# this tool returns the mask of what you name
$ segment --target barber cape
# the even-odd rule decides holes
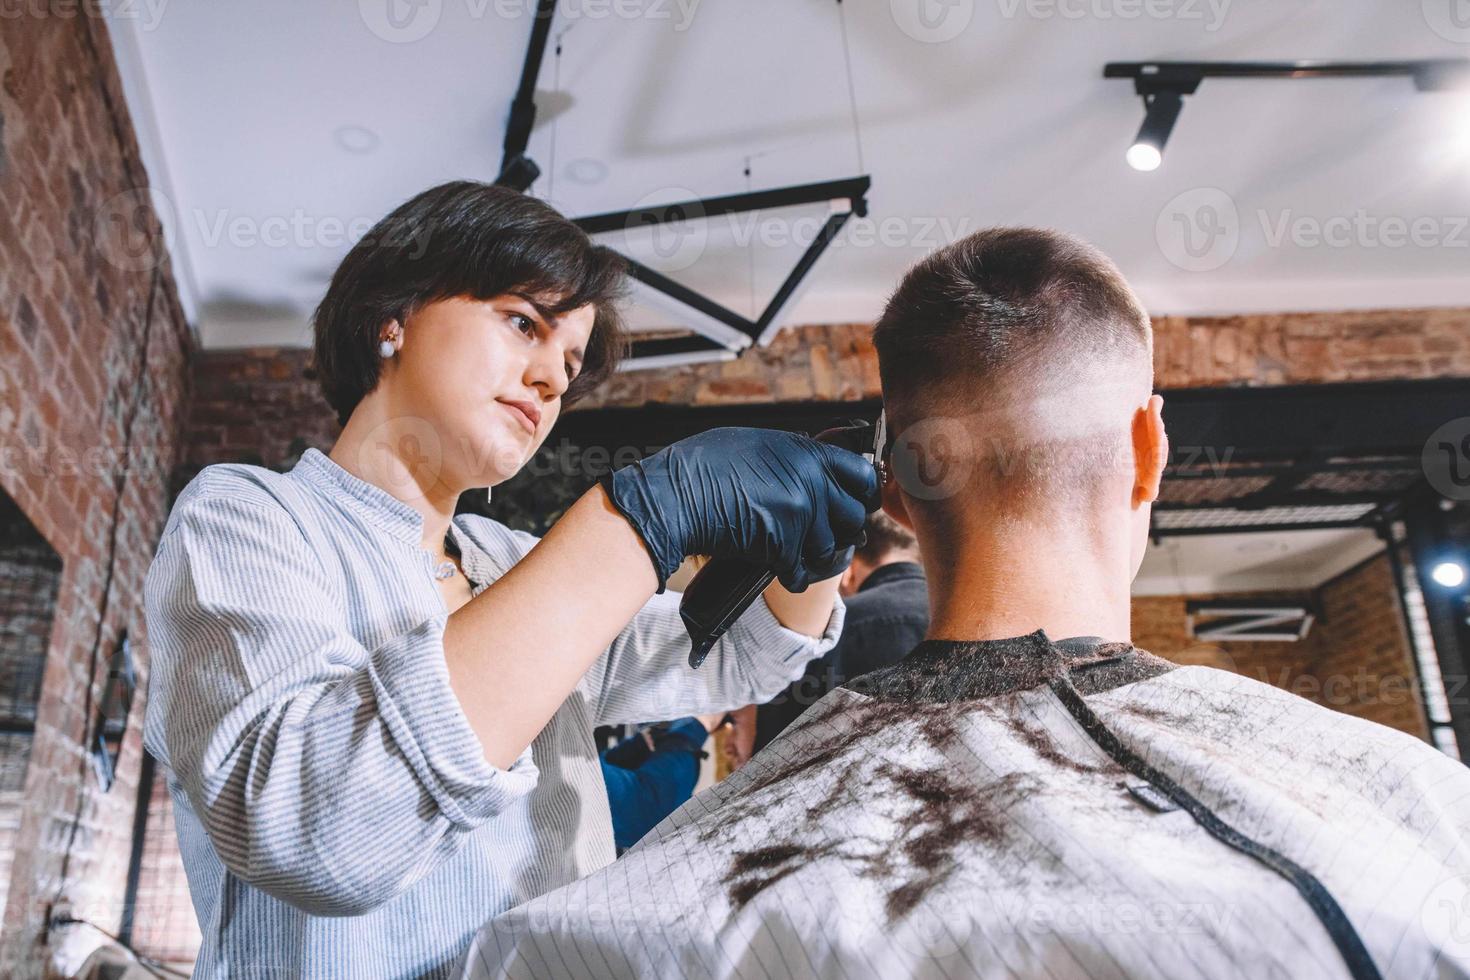
[[[504,913],[484,927],[467,953],[468,977],[646,978],[1145,977],[1446,977],[1470,974],[1470,770],[1411,736],[1332,711],[1245,677],[1205,667],[1178,667],[1126,644],[1053,645],[1041,632],[998,642],[923,641],[903,661],[834,690],[738,772],[693,798],[611,866]]]

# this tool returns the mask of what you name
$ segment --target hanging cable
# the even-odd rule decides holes
[[[554,103],[550,140],[547,181],[547,191],[546,200],[555,206],[554,188],[556,169],[556,155],[559,120],[562,111]],[[556,35],[554,52],[553,73],[553,95],[561,96],[560,73],[564,37],[571,29],[572,25],[568,25]]]
[[[842,0],[837,0],[838,15],[853,131],[856,149],[858,173],[865,173],[864,156],[851,59],[847,28]]]
[[[755,266],[754,251],[755,247],[754,238],[759,222],[759,212],[755,212],[751,228],[752,234],[747,243],[749,294],[750,317],[753,321],[760,315],[756,304],[755,289]],[[746,192],[752,192],[751,167],[752,156],[745,156],[744,161],[744,172]]]

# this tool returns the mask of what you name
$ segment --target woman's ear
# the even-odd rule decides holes
[[[1152,503],[1158,496],[1163,475],[1168,460],[1169,445],[1162,417],[1163,398],[1155,393],[1145,405],[1136,412],[1133,419],[1132,436],[1135,473],[1134,480],[1133,505],[1139,506],[1145,503]]]

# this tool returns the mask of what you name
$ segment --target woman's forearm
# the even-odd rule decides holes
[[[585,493],[513,569],[449,616],[443,640],[451,685],[491,764],[507,769],[543,728],[595,660],[654,593],[659,583],[641,537],[611,504],[600,484]]]
[[[809,636],[820,637],[826,630],[838,591],[841,576],[810,584],[804,593],[797,594],[791,593],[775,581],[764,591],[764,599],[777,621],[787,628]]]

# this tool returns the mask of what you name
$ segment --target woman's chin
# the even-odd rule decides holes
[[[497,437],[483,439],[471,445],[465,455],[465,470],[469,475],[475,487],[495,486],[513,477],[522,469],[529,457],[531,451],[526,441]]]

